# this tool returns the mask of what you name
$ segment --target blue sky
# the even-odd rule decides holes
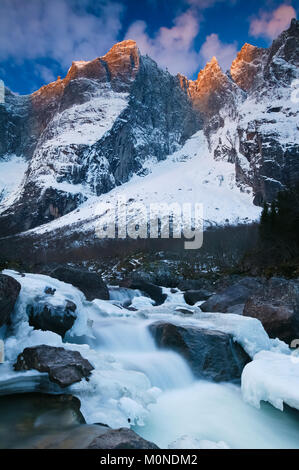
[[[90,60],[106,53],[115,42],[128,38],[135,39],[143,53],[147,53],[158,62],[161,67],[166,68],[172,73],[180,72],[191,78],[195,78],[199,70],[215,55],[224,69],[228,69],[232,60],[245,42],[249,42],[258,46],[267,47],[278,34],[288,26],[290,19],[298,14],[298,0],[138,0],[0,0],[0,77],[11,90],[22,94],[29,93],[56,79],[58,75],[65,76],[73,60]]]

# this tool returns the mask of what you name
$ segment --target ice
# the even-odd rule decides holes
[[[299,357],[293,354],[289,355],[279,353],[271,351],[262,351],[255,355],[254,360],[245,367],[242,374],[242,392],[244,400],[256,407],[260,407],[260,401],[267,401],[280,410],[283,410],[284,403],[294,408],[299,409]]]
[[[17,279],[21,285],[21,291],[13,313],[11,326],[0,331],[5,344],[5,363],[0,366],[0,394],[31,392],[61,393],[61,388],[48,380],[48,375],[34,370],[19,372],[14,371],[13,366],[18,354],[26,347],[44,344],[79,351],[94,367],[89,381],[82,380],[65,390],[80,399],[82,413],[88,423],[105,423],[112,427],[131,426],[140,434],[163,448],[298,448],[299,434],[296,418],[288,411],[280,412],[284,403],[299,409],[299,357],[296,351],[292,353],[286,344],[277,339],[269,339],[261,323],[256,319],[233,314],[213,313],[204,313],[196,306],[191,307],[195,314],[186,316],[179,311],[180,306],[188,307],[180,291],[173,293],[168,289],[163,290],[169,296],[163,305],[154,306],[148,297],[143,297],[138,291],[134,293],[115,289],[115,299],[108,301],[97,299],[89,303],[80,291],[71,285],[41,274],[23,274],[10,270],[2,271]],[[219,330],[231,334],[243,347],[253,359],[244,369],[242,377],[242,388],[231,384],[219,384],[196,380],[185,360],[175,352],[157,348],[147,326],[158,320],[167,321],[175,324]],[[63,305],[66,300],[72,300],[77,306],[77,318],[73,327],[63,339],[55,332],[35,330],[29,324],[25,306],[42,300],[54,305]],[[137,311],[127,310],[121,303],[128,297],[134,301]],[[45,287],[56,289],[54,295],[46,294]],[[271,404],[262,404],[259,411],[260,401],[267,401]]]
[[[154,401],[157,395],[157,389],[153,387],[145,374],[135,370],[124,369],[122,365],[111,352],[101,352],[93,350],[88,344],[75,344],[81,337],[92,342],[93,332],[88,320],[96,325],[96,321],[110,315],[126,316],[123,310],[109,302],[97,299],[92,302],[87,302],[82,292],[70,285],[44,275],[34,274],[21,274],[11,270],[2,271],[20,281],[21,289],[12,318],[12,334],[5,339],[5,345],[6,363],[0,368],[0,393],[9,392],[48,390],[53,393],[62,392],[53,384],[49,383],[46,376],[35,371],[21,372],[15,373],[12,366],[18,355],[24,348],[44,344],[79,351],[95,368],[89,382],[83,381],[68,388],[69,392],[75,394],[80,399],[84,416],[88,423],[102,422],[114,427],[129,426],[128,417],[134,423],[142,424],[147,412],[147,406]],[[37,299],[42,299],[54,305],[60,305],[68,299],[74,302],[77,306],[78,317],[72,329],[67,336],[72,342],[65,342],[58,334],[48,331],[35,330],[29,325],[26,310],[28,303],[32,304]],[[54,295],[44,293],[46,286],[56,290]],[[129,316],[134,312],[126,311]]]
[[[200,440],[191,436],[187,435],[185,435],[170,443],[168,446],[169,449],[229,449],[229,447],[225,442],[221,441],[217,442],[206,440]]]

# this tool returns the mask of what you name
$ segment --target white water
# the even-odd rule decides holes
[[[209,314],[199,314],[188,317],[176,312],[177,305],[183,305],[182,297],[178,294],[160,307],[149,306],[148,300],[137,293],[140,303],[145,306],[135,313],[113,304],[121,304],[132,295],[127,290],[116,292],[113,301],[84,302],[74,287],[40,276],[34,284],[36,292],[44,290],[44,285],[58,288],[58,295],[74,299],[81,314],[67,340],[72,343],[63,343],[64,347],[78,350],[96,366],[89,382],[81,382],[72,386],[69,390],[80,398],[82,405],[81,410],[88,423],[101,422],[117,427],[131,424],[138,433],[163,448],[170,446],[188,447],[273,448],[299,448],[299,411],[286,409],[283,413],[265,402],[259,410],[244,402],[240,387],[232,384],[220,384],[195,380],[186,362],[177,353],[157,349],[148,329],[150,323],[162,319],[176,323],[197,325],[232,332],[253,355],[258,350],[271,348],[269,339],[259,323],[253,319],[233,315]],[[29,330],[24,317],[24,307],[28,294],[25,283],[33,289],[34,274],[27,278],[18,278],[23,284],[15,320],[16,337],[7,339],[6,345],[8,356],[14,358],[26,345],[43,344],[61,345],[61,338],[54,333]],[[91,327],[84,326],[87,320],[91,320]],[[284,348],[276,343],[276,347]]]
[[[211,382],[195,380],[186,362],[176,353],[169,351],[162,351],[157,349],[147,328],[149,321],[132,319],[109,318],[98,322],[95,326],[97,346],[93,344],[100,351],[112,352],[126,369],[143,372],[150,380],[151,384],[163,390],[155,404],[150,405],[150,413],[145,422],[145,426],[138,426],[134,428],[141,436],[155,443],[162,448],[166,448],[174,441],[186,435],[191,439],[206,440],[214,442],[224,441],[230,448],[299,448],[299,412],[290,410],[282,412],[265,403],[259,410],[245,403],[242,398],[240,387],[230,384],[216,384]]]

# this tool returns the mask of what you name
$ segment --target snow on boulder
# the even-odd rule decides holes
[[[284,403],[294,408],[299,409],[299,357],[292,354],[288,355],[269,351],[262,351],[255,355],[254,360],[245,366],[243,371],[241,380],[242,384],[242,392],[244,400],[259,409],[261,401],[266,401],[282,411]]]

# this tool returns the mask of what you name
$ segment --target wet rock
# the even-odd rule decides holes
[[[0,327],[9,321],[12,312],[14,308],[15,303],[19,294],[21,287],[20,283],[10,276],[4,274],[0,274]]]
[[[243,302],[242,304],[238,304],[234,305],[233,306],[229,308],[229,313],[233,313],[238,315],[242,315],[243,313],[245,304]]]
[[[87,448],[90,449],[158,449],[158,446],[151,442],[144,439],[134,432],[133,430],[125,428],[115,429],[109,430],[93,440]]]
[[[208,279],[202,278],[200,279],[187,279],[181,280],[179,281],[177,286],[180,290],[184,291],[195,290],[205,290],[213,292],[215,291],[215,280],[211,279],[212,280]]]
[[[186,303],[190,305],[193,305],[199,301],[207,300],[208,298],[212,296],[212,292],[208,291],[204,289],[200,289],[198,290],[188,290],[188,291],[184,293],[184,298]]]
[[[42,302],[38,302],[33,305],[28,305],[27,310],[30,326],[45,331],[52,331],[64,337],[66,332],[71,329],[77,317],[75,312],[77,307],[72,301],[66,300],[65,305],[59,306],[54,306],[49,303]]]
[[[276,337],[288,343],[295,339],[299,339],[299,280],[288,280],[281,278],[271,278],[265,285],[263,290],[253,294],[247,301],[244,307],[243,315],[253,317],[259,319],[262,323],[269,336],[274,338]]]
[[[220,312],[224,313],[231,312],[237,305],[244,304],[252,293],[257,291],[262,288],[262,282],[260,278],[254,278],[246,277],[234,284],[226,288],[220,290],[220,291],[213,295],[205,302],[200,306],[201,310],[205,312]]]
[[[54,295],[56,291],[56,290],[57,289],[53,288],[47,286],[44,291],[47,295]]]
[[[130,279],[123,282],[126,286],[126,287],[130,287],[132,289],[136,289],[140,290],[146,294],[152,299],[155,301],[156,305],[161,305],[166,300],[167,296],[168,295],[164,294],[162,288],[151,283],[143,280],[142,279],[138,280],[132,279]]]
[[[67,266],[59,266],[53,270],[49,275],[61,281],[71,284],[76,287],[83,292],[87,300],[91,301],[97,298],[105,300],[109,300],[109,292],[107,287],[98,273],[92,272],[85,270],[71,267]]]
[[[34,369],[40,372],[48,372],[49,379],[63,388],[80,381],[84,378],[88,379],[93,369],[93,367],[88,360],[84,359],[78,351],[65,350],[63,347],[54,347],[45,345],[35,346],[36,347],[25,348],[23,352],[18,355],[17,361],[14,365],[14,369],[17,371]]]
[[[150,325],[149,328],[155,340],[158,347],[171,349],[183,356],[188,363],[192,371],[197,378],[203,378],[212,380],[216,382],[225,381],[235,381],[240,379],[242,371],[246,364],[251,360],[247,354],[238,343],[234,342],[231,335],[220,331],[190,326],[180,326],[170,323],[159,321]]]

